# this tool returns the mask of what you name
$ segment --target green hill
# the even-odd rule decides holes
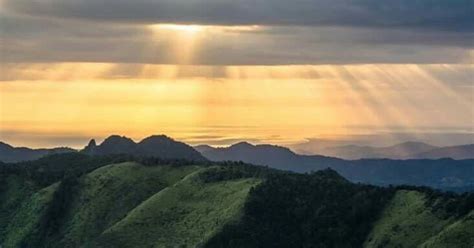
[[[79,182],[75,191],[75,195],[71,200],[70,206],[67,211],[60,229],[62,238],[61,243],[66,246],[78,246],[98,236],[105,230],[126,216],[128,212],[135,208],[136,206],[154,194],[182,179],[182,178],[198,168],[193,166],[181,167],[160,166],[158,167],[147,167],[134,163],[122,163],[109,165],[98,169],[84,176]]]
[[[471,211],[468,215],[453,223],[444,228],[444,229],[435,236],[432,237],[422,244],[421,247],[425,247],[438,248],[448,247],[471,248],[474,243],[474,211]]]
[[[197,164],[179,160],[137,159],[122,156],[92,157],[81,154],[65,154],[48,157],[35,161],[12,165],[3,165],[0,170],[0,246],[5,247],[263,247],[472,247],[474,243],[474,194],[460,195],[441,193],[424,188],[409,187],[397,188],[387,188],[351,183],[330,169],[308,174],[296,174],[240,163],[214,163],[204,162]]]
[[[54,192],[57,188],[58,184],[54,184],[37,192],[29,196],[24,196],[21,201],[17,202],[18,205],[14,206],[11,205],[2,209],[10,216],[1,220],[5,224],[1,234],[4,239],[2,244],[6,247],[22,247],[31,236],[37,234],[37,227],[40,226],[41,221],[47,210],[47,206],[52,202]]]
[[[12,233],[15,231],[7,225],[14,220],[17,212],[20,212],[22,205],[25,205],[25,209],[30,197],[32,197],[38,189],[33,183],[18,175],[14,174],[0,174],[0,237],[5,237],[7,233]]]
[[[242,207],[250,188],[258,184],[260,180],[250,178],[206,183],[198,176],[207,168],[189,175],[184,179],[170,187],[157,193],[132,210],[127,216],[103,233],[100,239],[101,246],[108,247],[135,247],[139,244],[145,247],[153,246],[160,247],[193,247],[202,244],[220,230],[225,224],[237,220],[241,212]]]
[[[431,237],[438,233],[452,221],[451,219],[443,219],[435,215],[430,209],[426,207],[426,200],[423,192],[400,190],[395,195],[386,208],[381,217],[376,223],[373,230],[365,244],[365,247],[414,247],[418,246]]]
[[[373,229],[363,247],[470,247],[474,244],[474,223],[473,212],[466,214],[462,217],[460,217],[448,212],[450,206],[436,206],[446,204],[446,199],[440,198],[433,200],[425,193],[417,191],[399,190],[390,202],[386,207],[382,215],[375,224]],[[461,204],[456,202],[452,199],[448,199],[452,205]]]

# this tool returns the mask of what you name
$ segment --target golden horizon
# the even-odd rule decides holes
[[[26,136],[6,134],[34,133],[40,136],[67,134],[94,137],[101,137],[115,133],[135,138],[162,133],[184,141],[196,143],[195,136],[218,136],[215,141],[244,139],[265,141],[278,144],[296,143],[315,136],[348,135],[362,132],[351,127],[362,126],[374,126],[379,130],[389,130],[393,126],[408,132],[430,126],[439,129],[469,125],[472,108],[471,85],[450,86],[437,78],[440,72],[473,69],[472,65],[352,65],[252,66],[179,66],[79,63],[59,64],[35,64],[7,67],[0,88],[0,121],[1,139],[15,143]],[[49,145],[47,140],[24,143],[35,146]],[[444,118],[439,118],[441,112]]]

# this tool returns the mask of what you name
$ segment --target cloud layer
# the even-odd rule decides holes
[[[185,63],[214,65],[328,64],[381,63],[472,63],[474,47],[474,29],[473,0],[409,0],[389,1],[367,0],[297,0],[293,1],[273,0],[99,0],[3,0],[0,11],[1,53],[3,63],[70,62],[144,63],[163,64],[178,64],[184,62],[175,57],[176,46],[184,47],[188,44],[178,44],[172,34],[150,30],[150,25],[158,23],[170,23],[220,26],[225,25],[262,25],[260,29],[251,31],[235,30],[231,32],[217,32],[208,30],[200,34],[193,51],[193,59]]]
[[[384,27],[425,28],[432,29],[458,31],[474,31],[474,17],[472,13],[474,5],[472,0],[405,0],[391,1],[369,0],[296,0],[292,1],[280,0],[140,0],[133,1],[124,0],[7,0],[3,3],[7,8],[18,12],[36,15],[51,16],[92,20],[106,20],[130,23],[138,22],[143,23],[189,23],[220,25],[246,25],[250,24],[267,25],[293,25]]]

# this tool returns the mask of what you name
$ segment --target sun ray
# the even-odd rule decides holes
[[[450,71],[456,68],[461,71],[472,71],[473,65],[460,65],[447,68],[440,65],[423,66],[403,65],[372,65],[222,66],[166,65],[138,64],[53,63],[47,64],[17,65],[13,64],[6,67],[0,87],[1,132],[68,133],[80,133],[92,136],[101,136],[114,132],[139,138],[152,133],[165,133],[184,140],[200,135],[208,135],[215,133],[220,141],[247,138],[259,139],[284,144],[313,136],[323,136],[392,130],[419,131],[431,131],[426,126],[445,128],[467,125],[472,122],[472,98],[458,98],[460,92],[466,92],[465,88],[446,87],[441,80],[433,76],[427,68]],[[16,74],[15,81],[8,74]],[[357,126],[370,128],[361,129]]]

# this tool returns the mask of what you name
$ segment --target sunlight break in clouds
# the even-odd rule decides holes
[[[191,143],[212,142],[221,144],[220,140],[256,139],[265,142],[284,144],[295,143],[314,136],[346,135],[367,132],[352,129],[353,126],[373,126],[372,131],[390,130],[391,126],[403,127],[406,132],[433,131],[462,127],[468,128],[472,120],[472,86],[468,78],[472,65],[421,65],[285,66],[172,66],[150,65],[69,64],[20,66],[10,65],[5,74],[16,74],[16,81],[5,81],[0,84],[1,97],[2,139],[12,142],[20,142],[7,133],[33,133],[47,136],[53,134],[65,136],[79,133],[85,136],[102,137],[112,133],[124,134],[138,139],[153,133],[165,133]],[[453,73],[458,77],[454,86],[449,80]],[[83,145],[82,141],[69,144],[77,147]],[[218,136],[204,140],[195,137]],[[41,144],[33,142],[28,144],[33,146]],[[464,84],[461,77],[466,77]],[[428,125],[434,128],[427,130]]]
[[[191,143],[227,144],[241,139],[282,144],[298,142],[310,137],[351,135],[375,132],[473,132],[474,123],[473,52],[473,18],[470,0],[448,1],[441,0],[399,1],[304,0],[291,2],[280,0],[255,2],[249,0],[193,1],[139,0],[53,0],[49,1],[3,0],[0,11],[1,48],[0,99],[0,139],[22,145],[41,146],[65,145],[61,141],[68,140],[69,145],[77,147],[85,143],[83,137],[100,137],[114,133],[140,138],[155,133],[164,133]]]
[[[219,35],[226,32],[243,32],[256,31],[262,29],[261,27],[256,25],[246,26],[224,26],[202,25],[190,25],[168,24],[155,24],[149,26],[153,33],[153,40],[157,41],[166,40],[170,42],[169,46],[173,52],[174,58],[177,64],[192,64],[196,62],[192,60],[197,52],[198,53],[201,43],[205,37]],[[160,57],[160,54],[155,55]]]

